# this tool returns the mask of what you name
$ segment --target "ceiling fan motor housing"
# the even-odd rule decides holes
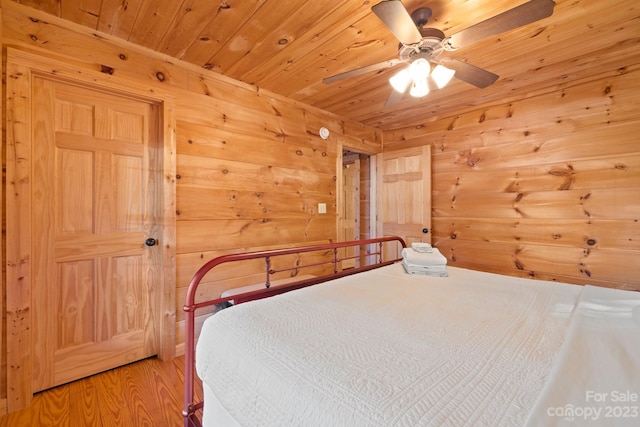
[[[434,59],[439,56],[443,49],[442,44],[442,40],[445,39],[445,35],[441,30],[433,28],[418,28],[423,38],[419,43],[410,45],[399,44],[398,56],[402,60],[412,60],[418,56],[423,57],[427,56],[429,57],[424,59]]]

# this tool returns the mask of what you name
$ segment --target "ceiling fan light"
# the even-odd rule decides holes
[[[410,91],[410,95],[414,97],[424,97],[429,93],[429,89],[427,80],[426,76],[418,79],[414,79]]]
[[[411,76],[413,80],[426,79],[430,72],[431,67],[428,61],[422,58],[418,58],[410,64],[409,69]]]
[[[431,75],[434,80],[436,84],[440,89],[447,85],[448,83],[455,74],[455,70],[452,70],[441,65],[437,65],[433,71]]]
[[[404,68],[398,72],[393,75],[389,80],[389,81],[392,86],[397,92],[404,93],[411,82],[411,75],[408,68]]]

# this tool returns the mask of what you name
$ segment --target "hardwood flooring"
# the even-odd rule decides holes
[[[181,411],[183,406],[184,358],[179,356],[173,360],[164,362],[154,358],[144,360],[38,393],[34,397],[31,407],[0,417],[0,427],[108,427],[115,426],[138,427],[174,427],[183,425]],[[201,399],[201,387],[198,382],[196,393]]]

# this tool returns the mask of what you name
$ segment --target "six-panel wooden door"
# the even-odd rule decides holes
[[[34,277],[32,291],[33,315],[33,391],[45,389],[156,354],[158,343],[158,291],[154,289],[160,266],[152,260],[158,247],[145,244],[147,238],[154,238],[158,192],[154,151],[158,133],[158,107],[144,101],[37,76],[33,81],[33,139],[34,143],[33,234]]]
[[[378,236],[384,236],[398,235],[403,238],[409,247],[414,242],[431,242],[431,187],[430,164],[430,146],[426,145],[418,147],[386,152],[378,155],[377,164],[378,186],[379,190],[378,219]],[[397,248],[385,251],[388,256],[399,255]]]

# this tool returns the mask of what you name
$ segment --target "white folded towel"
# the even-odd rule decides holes
[[[431,244],[427,243],[418,242],[414,242],[413,244],[412,242],[411,248],[417,252],[424,253],[431,253],[433,248],[432,248]]]
[[[402,264],[406,272],[410,274],[422,275],[436,277],[447,277],[448,275],[447,269],[446,265],[428,266],[418,266],[409,264],[403,259]]]
[[[403,248],[402,253],[403,259],[406,260],[409,265],[426,266],[447,265],[447,259],[440,253],[438,249],[434,247],[430,253],[424,253],[418,252],[411,248]]]

